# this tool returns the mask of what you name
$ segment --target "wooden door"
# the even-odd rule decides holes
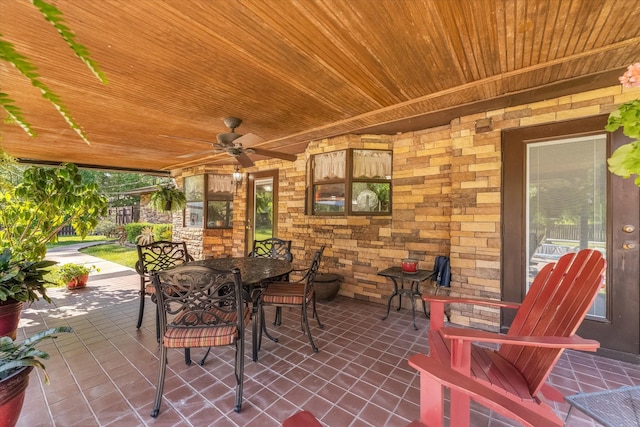
[[[608,263],[606,282],[578,334],[601,341],[602,353],[623,359],[640,360],[640,267],[638,244],[640,213],[640,189],[635,186],[632,179],[623,179],[607,172],[606,159],[615,148],[629,141],[621,132],[610,134],[604,131],[607,115],[591,118],[503,131],[503,149],[503,220],[502,291],[504,300],[521,301],[527,291],[529,283],[542,266],[555,260],[564,253],[588,247],[602,251]],[[502,315],[502,328],[508,328],[512,320],[512,314],[505,311]]]

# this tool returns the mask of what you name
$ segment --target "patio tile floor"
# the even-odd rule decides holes
[[[39,302],[23,311],[19,339],[50,326],[71,325],[75,331],[44,342],[40,347],[52,355],[46,366],[52,384],[44,386],[42,372],[32,375],[23,412],[18,426],[228,426],[279,426],[284,419],[301,409],[310,410],[326,427],[405,426],[419,415],[419,377],[406,361],[411,354],[429,351],[426,336],[429,320],[417,315],[418,331],[413,330],[410,310],[393,311],[386,321],[381,320],[386,307],[338,296],[334,301],[319,303],[318,311],[325,328],[320,330],[312,320],[312,332],[320,351],[314,355],[299,325],[299,311],[284,310],[282,326],[269,328],[281,340],[278,344],[264,338],[259,362],[251,362],[251,330],[247,332],[243,407],[240,413],[233,412],[233,348],[214,348],[203,367],[195,363],[186,367],[182,351],[170,350],[164,397],[159,418],[153,419],[150,415],[157,377],[159,348],[155,338],[155,305],[148,300],[142,329],[135,329],[138,307],[138,278],[132,270],[91,276],[89,286],[82,290],[55,289],[50,292],[54,304]],[[548,380],[568,394],[640,384],[640,367],[584,353],[568,351],[562,357]],[[472,426],[518,426],[482,407],[473,405]],[[593,426],[598,425],[575,409],[568,426]],[[556,404],[557,413],[564,419],[568,404]],[[192,349],[192,358],[197,361],[205,349]],[[267,311],[267,321],[273,320],[273,311]]]

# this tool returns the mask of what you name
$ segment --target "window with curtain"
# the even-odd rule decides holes
[[[311,207],[310,213],[314,215],[388,215],[391,211],[391,194],[392,152],[388,150],[372,150],[350,149],[314,155],[312,159],[309,173],[311,177],[311,198],[307,205]]]
[[[233,226],[233,187],[231,175],[215,174],[206,174],[187,177],[184,178],[184,190],[187,201],[183,223],[185,227],[205,228],[229,228]]]
[[[207,228],[231,228],[233,225],[233,183],[230,175],[209,174],[207,177]]]

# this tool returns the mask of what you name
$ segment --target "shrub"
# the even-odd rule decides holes
[[[149,223],[130,223],[125,225],[125,228],[127,236],[127,242],[135,244],[137,236],[141,235],[142,231],[145,227],[149,227],[153,228],[154,225]]]
[[[154,235],[155,241],[162,241],[160,240],[171,241],[172,239],[172,224],[154,224]]]
[[[107,218],[101,218],[98,223],[94,230],[93,234],[99,236],[103,235],[108,238],[118,237],[117,232],[117,226],[114,222]]]

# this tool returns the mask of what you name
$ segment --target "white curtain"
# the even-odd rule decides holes
[[[389,178],[391,175],[391,169],[392,161],[391,152],[387,151],[361,150],[354,150],[353,169],[353,178]]]
[[[337,151],[335,152],[327,153],[314,156],[314,181],[319,181],[327,179],[345,179],[346,151]]]
[[[230,175],[226,175],[208,174],[208,193],[218,193],[220,192],[229,193],[233,192],[233,187],[232,178]]]

